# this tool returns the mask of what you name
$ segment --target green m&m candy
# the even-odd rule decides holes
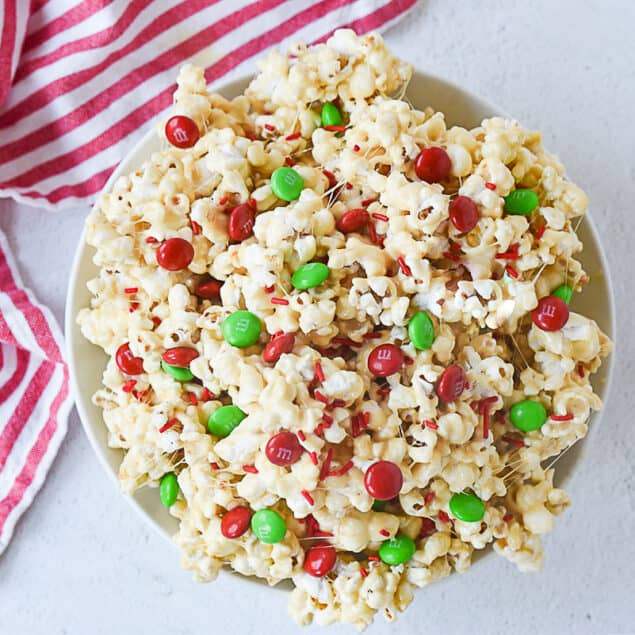
[[[478,522],[484,517],[485,511],[485,505],[476,495],[468,493],[456,493],[451,498],[449,502],[450,512],[458,519],[465,522]]]
[[[565,284],[558,286],[550,295],[558,297],[563,300],[566,304],[570,304],[572,298],[573,292],[572,288]]]
[[[291,280],[292,285],[297,289],[304,290],[318,286],[328,278],[330,271],[328,266],[319,262],[312,262],[301,266],[293,273]]]
[[[375,499],[372,505],[372,510],[375,511],[379,512],[383,511],[386,505],[386,501],[382,501]]]
[[[511,192],[504,199],[504,211],[509,214],[516,215],[527,215],[534,211],[539,206],[539,200],[538,196],[534,191],[526,189],[518,189]]]
[[[161,478],[159,491],[161,503],[167,508],[170,508],[176,501],[179,489],[176,475],[172,472],[166,474]]]
[[[432,320],[427,312],[421,311],[414,315],[410,320],[408,324],[408,332],[410,340],[416,349],[423,350],[429,349],[432,345],[435,339],[435,329]]]
[[[383,562],[392,566],[401,564],[410,560],[416,551],[416,546],[414,541],[406,535],[397,535],[395,538],[384,541],[378,551],[378,555]]]
[[[276,511],[268,509],[263,509],[254,513],[251,519],[251,527],[254,534],[259,540],[265,543],[272,544],[280,542],[284,539],[286,532],[286,524],[284,519]]]
[[[300,174],[292,168],[286,167],[281,167],[274,170],[271,176],[271,188],[276,197],[287,202],[298,199],[304,187],[304,181]]]
[[[162,360],[161,363],[161,367],[164,372],[173,377],[176,381],[184,382],[192,380],[194,376],[188,367],[181,367],[168,364]]]
[[[223,438],[227,437],[241,422],[247,415],[238,407],[234,405],[225,405],[217,409],[209,416],[207,426],[210,433],[218,437]]]
[[[509,415],[511,423],[518,429],[524,432],[530,432],[538,429],[547,421],[547,413],[544,407],[540,402],[532,400],[524,400],[515,404],[510,410]]]
[[[222,323],[221,329],[224,339],[230,344],[239,348],[244,348],[254,344],[258,341],[262,328],[261,320],[254,314],[245,310],[238,310],[228,316]]]
[[[338,108],[332,103],[325,103],[322,108],[321,113],[321,121],[323,126],[338,126],[342,125],[342,117],[340,112]]]

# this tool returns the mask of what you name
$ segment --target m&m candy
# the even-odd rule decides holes
[[[287,431],[282,431],[271,437],[267,443],[265,449],[265,453],[269,461],[274,464],[280,466],[288,466],[297,462],[303,453],[303,449],[297,437],[294,433]]]
[[[244,506],[238,506],[226,512],[222,518],[220,527],[222,535],[226,538],[230,539],[234,539],[243,535],[249,528],[252,515],[251,508]]]
[[[253,234],[253,229],[255,222],[255,210],[249,205],[244,203],[235,207],[230,213],[228,225],[228,232],[233,241],[240,242],[244,241]]]
[[[429,183],[436,183],[445,181],[449,178],[451,170],[451,160],[445,149],[438,147],[429,147],[423,149],[418,155],[415,160],[415,172],[418,178]]]
[[[450,403],[456,400],[462,393],[465,388],[466,382],[466,377],[464,369],[457,365],[451,365],[444,370],[437,382],[436,387],[437,394],[442,401],[446,403]]]
[[[295,337],[293,333],[281,333],[278,335],[273,335],[263,350],[263,360],[267,363],[276,363],[282,354],[289,353],[292,351],[295,341]]]
[[[196,122],[189,117],[182,115],[175,115],[166,121],[165,130],[165,135],[169,142],[174,146],[182,149],[194,146],[198,140],[200,136],[199,130]]]
[[[163,361],[172,366],[184,367],[188,367],[191,361],[197,358],[200,355],[196,349],[188,347],[175,347],[165,351],[162,356]]]
[[[214,300],[220,298],[220,293],[223,283],[224,282],[213,279],[212,279],[199,283],[194,291],[195,295],[201,299]]]
[[[334,104],[329,102],[324,104],[321,111],[321,121],[323,126],[338,126],[342,125],[342,117],[340,112],[338,108]]]
[[[162,360],[161,363],[161,368],[164,372],[172,377],[177,381],[184,382],[191,381],[194,376],[188,367],[183,367],[169,364]]]
[[[511,192],[504,199],[504,210],[507,214],[514,215],[529,215],[539,206],[539,200],[538,196],[534,191],[526,189],[518,189]]]
[[[451,200],[449,207],[449,214],[450,220],[456,229],[463,233],[471,231],[477,225],[479,217],[477,206],[471,198],[464,196],[457,196]]]
[[[551,294],[552,296],[557,297],[564,301],[567,305],[571,302],[573,291],[571,287],[565,284],[563,284],[556,288]]]
[[[271,176],[271,188],[276,197],[282,200],[289,202],[298,199],[304,187],[304,181],[300,174],[292,168],[286,167],[282,167],[275,169]]]
[[[159,245],[156,255],[157,263],[163,268],[169,271],[178,271],[186,269],[192,261],[194,257],[194,249],[192,245],[184,239],[177,237],[172,237],[164,241]]]
[[[226,317],[222,323],[221,328],[224,340],[233,346],[240,348],[244,348],[255,344],[258,340],[261,334],[262,326],[260,319],[254,314],[245,310],[238,310]]]
[[[130,375],[137,375],[144,372],[143,363],[143,358],[134,356],[127,342],[119,346],[115,354],[115,361],[118,368],[124,373]]]
[[[468,493],[456,493],[451,498],[449,502],[450,511],[458,519],[465,522],[478,522],[484,517],[485,511],[485,505],[476,495]]]
[[[357,232],[364,228],[369,223],[370,216],[367,210],[362,208],[356,208],[346,211],[336,222],[336,227],[340,232],[345,233]]]
[[[364,484],[366,489],[370,496],[380,501],[384,501],[389,500],[398,496],[403,484],[403,475],[398,465],[391,462],[382,460],[371,465],[367,470],[364,476]]]
[[[309,548],[305,555],[303,567],[306,572],[315,577],[323,577],[329,573],[335,566],[337,558],[336,550],[333,546],[325,542],[319,542]]]
[[[176,475],[172,472],[166,474],[161,478],[159,490],[161,503],[167,508],[171,507],[175,502],[177,498],[179,489]]]
[[[254,534],[260,541],[268,544],[272,544],[280,542],[284,539],[286,532],[286,524],[283,518],[276,511],[268,509],[263,509],[255,512],[251,519],[251,527]]]
[[[301,266],[292,274],[291,283],[296,289],[305,290],[321,285],[328,277],[330,272],[329,266],[319,262],[311,262]]]
[[[535,325],[542,330],[547,331],[555,331],[560,329],[565,326],[569,318],[569,309],[567,304],[562,298],[551,295],[544,297],[539,301],[538,306],[532,311],[532,320]]]
[[[212,412],[208,419],[207,426],[210,433],[220,438],[226,438],[236,428],[247,415],[238,406],[232,405],[224,405]]]
[[[435,339],[435,328],[431,318],[427,312],[422,311],[417,313],[409,320],[408,327],[408,333],[410,340],[416,349],[421,350],[429,350]]]
[[[386,377],[399,371],[404,363],[404,357],[400,348],[393,344],[388,343],[377,346],[369,353],[367,365],[370,372],[377,377]]]
[[[547,421],[547,413],[545,408],[540,402],[533,400],[524,400],[515,404],[511,407],[509,415],[510,421],[516,428],[524,432],[530,432],[538,429]]]
[[[401,534],[383,542],[378,551],[378,555],[383,562],[389,565],[394,566],[402,564],[410,560],[413,556],[416,550],[415,542],[408,536]]]

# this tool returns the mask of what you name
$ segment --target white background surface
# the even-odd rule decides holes
[[[379,619],[369,633],[514,633],[635,633],[635,464],[632,447],[633,366],[633,220],[635,213],[635,46],[633,42],[635,3],[631,0],[566,0],[486,1],[428,0],[386,36],[394,51],[420,68],[445,77],[495,102],[527,125],[542,128],[547,146],[559,154],[571,175],[590,194],[591,210],[607,252],[617,297],[618,335],[615,379],[600,431],[569,489],[574,502],[546,541],[546,564],[541,574],[519,574],[513,565],[491,555],[469,572],[419,591],[410,609],[392,626]],[[226,574],[212,585],[197,585],[180,569],[178,552],[139,519],[97,463],[73,411],[68,436],[40,494],[17,527],[12,543],[0,560],[0,634],[95,635],[228,633],[239,635],[300,632],[286,615],[286,593],[260,587]],[[0,200],[0,225],[12,244],[25,282],[62,322],[67,275],[86,209],[54,215]],[[331,633],[353,633],[353,627],[330,628]]]

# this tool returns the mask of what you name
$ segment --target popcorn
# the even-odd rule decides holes
[[[359,37],[349,30],[339,30],[324,45],[294,45],[287,56],[275,51],[266,56],[244,95],[232,100],[208,93],[202,69],[187,64],[178,75],[173,111],[196,122],[201,136],[190,149],[167,144],[134,173],[118,179],[87,220],[87,242],[94,247],[98,273],[88,286],[93,299],[77,316],[84,335],[110,356],[93,402],[102,408],[110,446],[124,451],[119,473],[122,490],[130,495],[143,486],[156,487],[167,473],[177,473],[180,495],[169,511],[180,523],[175,539],[182,551],[182,563],[200,581],[214,580],[223,565],[274,584],[291,579],[290,611],[299,624],[345,622],[364,629],[379,612],[390,621],[411,602],[414,588],[469,567],[473,551],[489,545],[524,571],[538,570],[543,558],[541,538],[570,502],[564,492],[553,487],[553,470],[540,467],[586,434],[590,414],[603,406],[588,380],[612,345],[593,321],[572,311],[560,330],[542,330],[530,318],[539,301],[563,283],[579,291],[587,277],[575,255],[583,248],[571,223],[586,210],[586,195],[565,177],[562,165],[543,149],[540,134],[524,130],[517,121],[494,117],[472,130],[447,126],[442,113],[415,110],[402,97],[413,69],[389,53],[377,33]],[[250,531],[229,539],[220,530],[224,513],[239,506],[276,512],[287,528],[282,540],[270,545]],[[241,349],[225,341],[221,324],[235,310],[252,312],[263,332]],[[443,148],[451,165],[446,179],[429,183],[418,177],[413,165],[423,147]],[[157,245],[176,236],[191,244],[195,253],[187,269],[170,272],[157,264]],[[549,417],[539,429],[517,430],[508,419],[511,406],[529,398],[544,404]],[[302,568],[306,550],[324,540],[338,551],[334,569],[320,578]],[[297,200],[282,201],[271,188],[272,173],[290,165],[305,184]],[[480,217],[471,232],[455,227],[448,213],[454,195],[472,198]],[[400,477],[380,509],[367,480],[380,460]],[[531,189],[538,195],[539,207],[527,216],[504,213],[505,196],[516,189]],[[164,351],[181,346],[197,350],[183,381],[165,372]],[[297,268],[313,261],[329,267],[329,277],[319,285],[295,288],[291,280]],[[223,436],[211,435],[207,420],[224,405],[242,410],[241,420]],[[384,541],[400,537],[415,544],[411,559],[388,564],[377,554]],[[425,351],[408,332],[411,317],[427,310],[436,337]],[[243,241],[229,236],[228,217],[241,204],[256,216]],[[280,432],[291,433],[297,456],[283,445],[277,464],[268,458],[267,443]],[[319,110],[330,101],[345,122],[341,131],[322,127]],[[290,345],[273,358],[262,359],[265,345],[282,332]],[[484,508],[478,521],[455,504],[463,492]],[[199,283],[222,284],[219,298],[196,295]],[[458,391],[445,371],[452,365],[464,377]],[[353,209],[361,221],[355,228],[338,221]],[[370,354],[387,343],[391,359]],[[120,364],[124,352],[138,364]]]

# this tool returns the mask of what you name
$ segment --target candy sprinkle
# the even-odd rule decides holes
[[[424,499],[425,505],[429,505],[434,499],[436,495],[434,491],[430,491],[425,495]]]
[[[297,139],[301,137],[302,135],[300,131],[296,131],[296,132],[290,134],[285,137],[285,140],[289,141]]]
[[[518,272],[510,265],[505,266],[505,272],[511,277],[515,279],[517,279],[519,276]]]
[[[325,378],[323,370],[320,362],[318,360],[316,363],[315,361],[314,372],[314,376],[315,380],[319,382],[323,382]]]
[[[505,435],[501,437],[502,441],[507,443],[510,445],[517,447],[525,447],[525,443],[521,440],[507,435]]]
[[[289,301],[283,298],[273,297],[270,300],[272,304],[277,305],[289,305]]]
[[[543,236],[546,230],[546,225],[543,225],[536,231],[535,236],[536,240],[540,240]]]
[[[292,167],[296,165],[296,163],[294,159],[290,156],[286,156],[284,161],[284,165],[288,167]]]
[[[211,462],[210,465],[214,470],[219,470],[220,468],[219,464],[216,462]]]
[[[128,379],[124,384],[122,388],[123,392],[130,393],[133,389],[137,382],[135,379]]]
[[[361,201],[361,205],[362,207],[366,207],[373,203],[377,201],[377,199],[375,198],[368,198]]]
[[[314,391],[314,399],[326,404],[330,403],[328,397],[319,391],[315,390],[317,391]]]
[[[439,428],[438,424],[431,420],[425,420],[423,423],[425,426],[431,429],[436,430]]]
[[[134,294],[138,292],[138,288],[136,287],[126,287],[128,288],[124,288],[124,293],[129,294]]]
[[[259,474],[258,470],[255,466],[251,465],[243,465],[242,468],[245,472],[253,474]]]
[[[164,425],[159,428],[159,433],[163,433],[174,426],[180,422],[177,418],[170,418]]]
[[[198,400],[195,394],[196,393],[190,392],[187,393],[190,403],[195,406],[198,405]]]
[[[551,414],[549,418],[554,421],[559,422],[569,421],[573,419],[574,415],[570,413],[568,413],[564,415],[559,415]]]
[[[319,474],[319,480],[323,480],[328,475],[333,456],[333,448],[329,448],[328,452]]]
[[[372,243],[376,245],[377,239],[377,237],[375,225],[373,223],[369,223],[368,228],[369,226],[369,235]]]
[[[360,566],[360,573],[363,578],[365,578],[368,576],[368,572],[364,567]]]
[[[382,536],[387,537],[391,536],[389,531],[385,529],[383,529],[379,530],[379,532]]]
[[[512,513],[508,512],[503,517],[503,521],[508,522],[512,520],[513,520],[514,517]]]
[[[191,223],[193,234],[196,235],[200,234],[201,230],[201,226],[196,222],[197,221],[191,220]]]
[[[315,451],[312,451],[308,453],[311,460],[314,465],[318,465],[319,461],[317,455]]]
[[[371,216],[375,219],[381,221],[387,222],[389,221],[389,217],[387,215],[379,213],[372,213]]]
[[[306,436],[304,432],[305,431],[299,430],[297,433],[298,439],[299,437],[302,442],[306,441]]]
[[[301,492],[302,495],[308,503],[309,505],[313,506],[314,504],[314,500],[311,495],[308,491],[303,489]]]
[[[379,556],[371,555],[367,557],[367,560],[370,562],[380,562],[380,560]]]
[[[353,149],[354,152],[359,152],[360,148],[361,147],[357,144],[354,144]]]
[[[344,132],[346,129],[346,127],[342,125],[326,125],[328,126],[323,126],[325,130],[337,132]]]
[[[582,378],[586,377],[585,376],[585,368],[583,363],[579,362],[576,367],[576,371],[578,375]]]
[[[493,183],[491,182],[487,182],[484,184],[486,188],[493,191],[496,190],[496,185]]]
[[[322,419],[325,425],[325,427],[330,427],[334,421],[332,417],[331,417],[326,413],[322,415]]]
[[[227,204],[229,200],[228,196],[224,195],[226,196],[221,197],[221,199],[219,199],[218,204],[222,206]]]
[[[276,130],[275,126],[274,126],[270,124],[266,124],[265,123],[264,128],[269,131],[274,131]]]
[[[154,244],[159,242],[158,239],[152,236],[148,236],[145,240],[145,242],[150,244]]]
[[[438,517],[441,522],[448,523],[450,522],[450,518],[447,513],[442,510],[438,512]]]

